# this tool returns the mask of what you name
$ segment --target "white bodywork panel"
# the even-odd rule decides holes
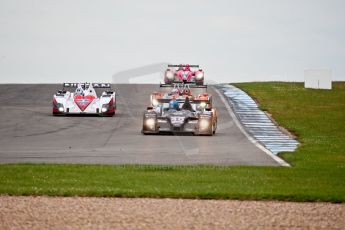
[[[99,99],[96,94],[95,96],[96,96],[90,104],[83,110],[81,110],[74,100],[75,92],[72,93],[68,91],[65,94],[61,95],[54,95],[54,97],[57,103],[61,103],[63,105],[64,109],[63,113],[67,113],[67,108],[68,110],[68,114],[100,114],[101,112],[102,106],[105,104],[109,104],[110,100],[114,100],[114,104],[116,103],[115,100],[115,92],[111,95],[106,96],[102,95]],[[85,92],[86,96],[89,93]]]

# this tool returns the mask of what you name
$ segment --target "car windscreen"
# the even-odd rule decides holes
[[[161,106],[163,112],[168,111],[169,109],[169,103],[162,103]],[[193,103],[191,103],[192,109],[195,111],[200,111],[199,106],[197,104]],[[180,109],[182,109],[184,102],[179,102],[178,104]]]

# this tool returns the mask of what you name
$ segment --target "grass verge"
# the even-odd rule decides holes
[[[333,83],[333,90],[320,90],[304,89],[302,84],[298,83],[244,83],[235,85],[246,91],[259,101],[262,108],[272,114],[278,123],[297,135],[301,145],[295,153],[284,153],[280,155],[294,167],[225,167],[203,166],[137,166],[133,165],[117,166],[104,165],[36,164],[6,164],[0,165],[0,193],[11,195],[106,196],[131,197],[163,197],[186,198],[225,199],[249,199],[258,200],[262,199],[298,201],[320,201],[345,202],[345,83]]]

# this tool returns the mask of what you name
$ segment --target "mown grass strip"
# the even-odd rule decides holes
[[[163,197],[217,199],[249,199],[258,200],[262,199],[298,201],[320,201],[345,202],[345,83],[333,83],[334,90],[320,90],[304,89],[301,83],[273,83],[245,83],[236,85],[246,91],[260,102],[260,106],[272,114],[277,122],[297,135],[301,145],[295,153],[284,153],[280,155],[294,167],[256,167],[192,166],[145,166],[135,165],[113,166],[108,165],[32,164],[6,164],[0,165],[0,194],[16,195],[101,196],[134,197]]]

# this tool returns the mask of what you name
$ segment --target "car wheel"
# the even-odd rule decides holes
[[[214,126],[212,124],[211,128],[210,132],[211,131],[209,134],[209,136],[212,136],[214,133]]]
[[[217,123],[216,122],[213,126],[213,134],[217,133],[216,132],[217,127]]]

